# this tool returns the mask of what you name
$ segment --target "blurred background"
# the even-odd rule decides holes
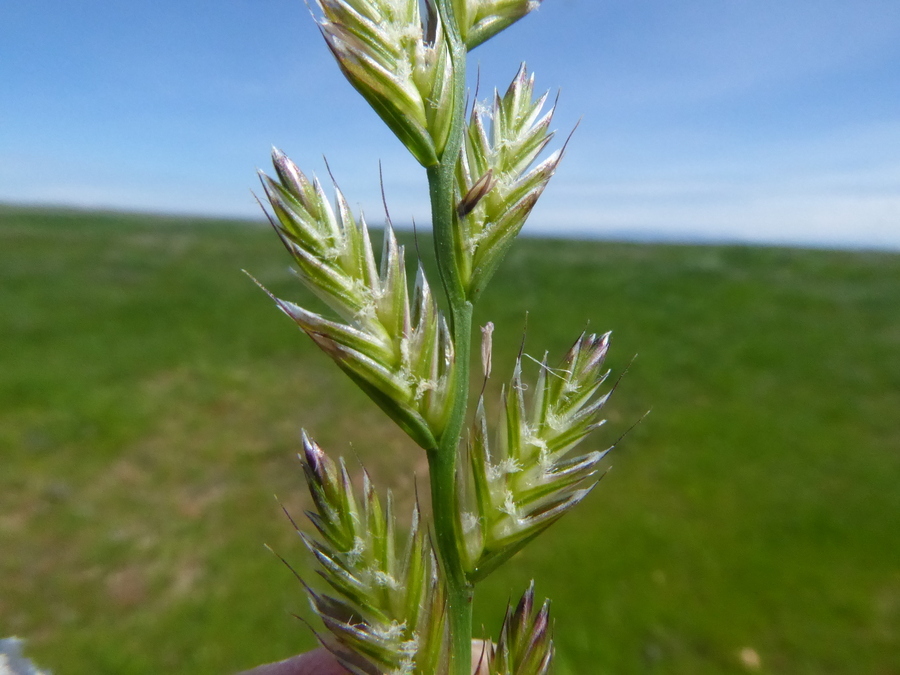
[[[652,409],[610,456],[612,470],[588,500],[483,584],[476,602],[477,625],[496,635],[506,602],[535,578],[538,594],[553,598],[559,673],[900,673],[900,114],[900,16],[888,2],[602,2],[547,0],[540,10],[471,54],[481,99],[507,84],[524,58],[541,88],[561,91],[555,126],[563,137],[582,119],[555,179],[486,294],[477,319],[496,323],[493,398],[511,371],[528,313],[526,353],[558,359],[582,330],[614,330],[610,365],[616,377],[637,356],[608,406],[609,423],[586,443],[604,449]],[[253,170],[267,167],[270,146],[281,146],[305,171],[324,173],[324,153],[347,198],[376,224],[382,220],[378,162],[395,224],[420,223],[418,245],[404,233],[411,265],[416,249],[432,269],[423,173],[341,77],[302,2],[0,3],[0,498],[0,637],[19,634],[38,663],[61,674],[228,673],[311,648],[316,639],[294,613],[312,621],[301,587],[264,542],[310,578],[308,560],[279,503],[299,519],[308,505],[296,454],[301,424],[331,453],[365,466],[408,510],[426,461],[242,273],[245,268],[280,296],[309,303],[273,233],[260,224]]]

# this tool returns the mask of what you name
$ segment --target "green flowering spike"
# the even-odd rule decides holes
[[[386,226],[380,268],[376,264],[368,229],[363,218],[357,224],[342,193],[336,187],[336,204],[332,209],[318,180],[311,181],[285,156],[276,150],[272,156],[279,182],[264,175],[260,176],[274,215],[270,220],[297,264],[299,278],[343,320],[331,320],[288,301],[275,298],[276,302],[365,392],[423,448],[433,448],[447,423],[449,390],[454,370],[454,348],[446,321],[438,310],[421,268],[417,274],[413,299],[409,297],[403,247],[399,245],[390,225]]]
[[[546,675],[552,655],[548,606],[535,607],[533,585],[514,611],[508,610],[497,645],[486,640],[482,664],[472,664],[472,611],[474,585],[587,496],[596,484],[603,452],[574,453],[575,446],[600,424],[608,336],[582,335],[555,369],[544,360],[530,389],[523,383],[521,354],[509,385],[503,389],[499,425],[490,435],[482,397],[467,445],[460,443],[468,415],[473,317],[476,303],[557,168],[566,147],[547,155],[553,111],[545,95],[535,97],[533,76],[522,66],[505,92],[466,111],[467,52],[540,6],[540,0],[314,0],[317,24],[341,71],[418,161],[426,168],[436,262],[441,282],[437,302],[420,266],[410,290],[403,250],[388,223],[378,261],[364,217],[355,218],[338,187],[330,201],[318,180],[307,178],[285,155],[274,151],[275,178],[261,175],[272,223],[293,258],[301,281],[328,306],[321,314],[276,297],[274,302],[427,453],[431,523],[420,524],[417,504],[408,540],[397,536],[391,496],[380,500],[366,473],[356,494],[343,461],[334,463],[304,434],[304,469],[315,507],[307,514],[316,532],[299,535],[313,556],[326,592],[307,589],[315,610],[333,637],[327,645],[352,675],[470,675],[476,666],[478,675]],[[482,328],[481,367],[485,380],[491,376],[491,323]]]
[[[447,673],[448,663],[445,593],[437,575],[438,567],[426,534],[421,527],[418,505],[414,509],[410,534],[402,551],[398,551],[392,500],[389,492],[383,507],[366,473],[361,498],[357,499],[343,460],[338,467],[304,431],[303,438],[303,468],[316,511],[307,514],[319,534],[316,538],[300,533],[301,538],[316,559],[319,574],[336,595],[330,596],[307,589],[314,609],[338,643],[329,647],[349,672],[364,675],[391,673],[399,675],[441,675]]]
[[[452,69],[444,32],[432,0],[426,0],[427,20],[423,25],[418,0],[316,0],[323,16],[319,23],[322,34],[346,77],[423,166],[431,166],[438,163],[448,137],[451,119]]]
[[[503,412],[493,452],[489,446],[484,400],[479,401],[475,425],[469,443],[470,474],[460,479],[460,501],[467,508],[461,515],[460,527],[466,534],[469,577],[474,581],[484,577],[587,496],[594,485],[586,486],[597,473],[599,464],[609,450],[570,458],[569,453],[587,434],[601,425],[600,412],[609,395],[595,396],[609,373],[601,370],[610,341],[608,335],[582,335],[566,355],[559,367],[550,369],[545,358],[532,394],[530,414],[526,405],[521,370],[521,356],[517,361],[511,384],[503,392]]]
[[[540,6],[541,0],[453,0],[454,15],[459,26],[461,35],[468,49],[472,49],[489,39]]]
[[[332,208],[318,180],[311,183],[285,155],[276,149],[273,153],[273,163],[282,182],[278,183],[261,172],[260,177],[270,205],[275,216],[269,220],[298,265],[298,272],[305,284],[345,320],[364,319],[369,333],[380,333],[378,337],[386,341],[390,336],[375,322],[367,321],[374,308],[370,290],[378,284],[378,275],[365,220],[356,223],[340,190],[335,186],[337,213]]]
[[[534,76],[529,77],[523,64],[504,96],[495,93],[493,107],[489,112],[484,104],[476,104],[473,108],[456,174],[457,207],[455,217],[456,244],[461,267],[460,276],[471,300],[476,299],[488,282],[555,171],[562,156],[562,150],[558,151],[534,167],[530,168],[554,135],[549,129],[554,108],[541,115],[547,94],[533,100]]]
[[[507,609],[497,646],[488,649],[489,675],[545,675],[549,672],[554,652],[554,648],[549,625],[549,601],[545,601],[541,608],[536,610],[534,604],[534,584],[533,581],[513,612]]]

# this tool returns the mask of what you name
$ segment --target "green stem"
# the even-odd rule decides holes
[[[437,0],[438,9],[448,41],[453,72],[452,119],[449,135],[438,165],[428,168],[428,175],[436,256],[443,287],[448,299],[450,323],[455,351],[455,365],[450,417],[436,447],[428,453],[436,543],[447,588],[451,656],[450,675],[470,675],[471,653],[473,588],[467,577],[463,564],[464,538],[459,526],[456,476],[460,439],[466,416],[469,382],[469,368],[471,344],[472,308],[459,274],[460,268],[454,230],[454,174],[462,146],[465,127],[466,48],[460,36],[450,0]]]
[[[454,314],[453,335],[456,348],[456,363],[451,420],[441,437],[438,447],[428,452],[433,517],[437,546],[444,574],[448,603],[448,617],[451,645],[451,675],[470,675],[472,627],[473,586],[469,581],[463,565],[464,536],[460,529],[459,508],[456,487],[456,477],[459,443],[465,418],[468,392],[472,313],[472,304],[467,302]]]
[[[451,645],[451,675],[470,675],[472,627],[472,613],[473,587],[469,581],[463,565],[464,536],[460,529],[459,508],[456,487],[456,477],[459,442],[466,412],[472,311],[472,305],[466,302],[466,308],[456,314],[453,328],[454,340],[457,345],[453,413],[451,421],[441,438],[438,447],[428,453],[434,526],[437,546],[444,574],[448,603],[448,617]]]

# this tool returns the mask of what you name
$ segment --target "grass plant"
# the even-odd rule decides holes
[[[556,241],[524,238],[511,250],[475,313],[476,326],[494,320],[494,380],[511,378],[527,310],[529,342],[563,354],[587,313],[616,328],[617,341],[632,348],[610,353],[610,366],[619,372],[638,353],[610,408],[610,423],[624,428],[651,404],[654,412],[617,454],[605,486],[478,586],[474,625],[499,626],[508,597],[533,579],[554,599],[558,672],[689,675],[751,672],[755,652],[761,673],[895,673],[900,644],[900,524],[900,454],[900,256],[890,253]],[[214,675],[285,657],[316,644],[291,612],[311,618],[294,580],[260,545],[266,541],[306,577],[313,573],[272,495],[294,514],[313,506],[299,487],[297,419],[302,418],[321,443],[364,458],[373,482],[391,487],[398,513],[410,514],[415,495],[410,467],[424,477],[423,454],[307,341],[300,341],[239,271],[244,266],[277,295],[315,306],[271,249],[271,233],[253,224],[130,215],[2,208],[0,223],[0,633],[27,638],[29,655],[46,670],[74,675],[124,675],[178,671]],[[427,234],[419,234],[426,272],[435,273]],[[353,458],[347,463],[358,486],[363,479]],[[585,451],[603,450],[605,444],[588,437]],[[500,392],[489,382],[487,400]]]
[[[328,594],[307,587],[316,612],[332,635],[321,642],[354,675],[471,675],[474,586],[586,497],[596,483],[604,451],[572,456],[572,450],[600,425],[609,335],[581,334],[558,364],[544,355],[534,384],[523,381],[521,353],[508,388],[501,393],[502,418],[491,432],[482,395],[472,431],[464,438],[471,389],[472,312],[558,165],[561,149],[539,161],[552,136],[545,95],[534,98],[534,81],[523,65],[504,94],[473,105],[467,121],[466,65],[468,52],[540,5],[531,0],[318,0],[319,28],[344,75],[424,168],[428,178],[435,257],[445,309],[441,310],[421,265],[410,293],[403,251],[388,221],[380,264],[376,264],[366,219],[356,220],[337,186],[333,208],[317,179],[311,180],[280,151],[273,152],[274,179],[261,175],[273,226],[294,259],[300,279],[331,311],[324,315],[272,295],[279,307],[423,450],[427,458],[431,508],[428,526],[421,525],[417,503],[407,544],[398,539],[391,494],[383,507],[368,477],[358,496],[343,460],[336,465],[315,441],[304,434],[304,467],[315,509],[308,514],[316,536],[300,535],[316,560]],[[543,675],[550,670],[554,650],[547,603],[537,611],[532,586],[504,619],[496,645],[487,639],[481,672],[493,675]],[[493,323],[482,328],[481,364],[484,387],[491,374]]]

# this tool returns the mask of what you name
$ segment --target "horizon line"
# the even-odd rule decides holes
[[[526,225],[517,236],[532,239],[579,241],[606,241],[613,243],[653,244],[677,246],[727,246],[858,252],[875,252],[900,255],[900,244],[826,240],[802,239],[754,239],[729,235],[716,236],[705,233],[693,233],[688,230],[675,231],[645,227],[629,228],[622,226],[591,231],[579,228],[549,229],[539,226],[530,228]],[[62,213],[98,214],[156,218],[162,220],[196,220],[212,222],[227,222],[237,225],[271,227],[264,214],[257,219],[249,216],[192,211],[176,211],[100,205],[85,205],[44,202],[20,202],[0,200],[0,211],[42,211]],[[425,229],[430,237],[432,224],[426,223],[424,227],[412,221],[397,223],[392,221],[391,225],[396,231],[408,232]],[[383,230],[385,226],[366,222],[370,229]]]

